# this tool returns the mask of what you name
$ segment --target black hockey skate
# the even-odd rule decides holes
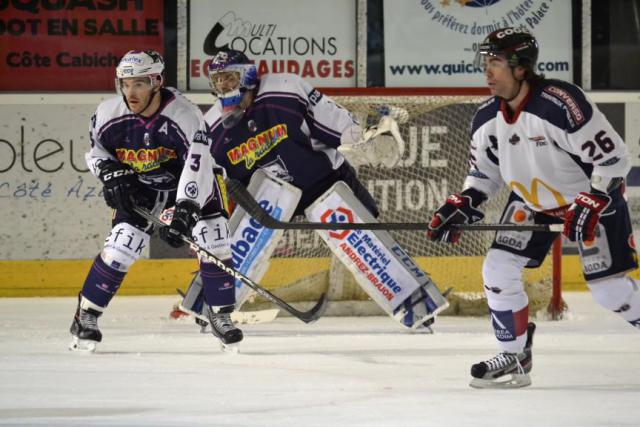
[[[523,352],[513,353],[503,352],[488,360],[472,365],[471,370],[472,379],[470,386],[476,388],[516,388],[528,386],[532,383],[529,374],[532,368],[532,341],[536,326],[534,323],[530,322],[527,328],[527,340]]]
[[[238,351],[237,345],[243,338],[243,334],[241,330],[234,325],[231,319],[231,314],[234,310],[234,305],[219,307],[212,307],[208,310],[209,322],[211,326],[213,335],[220,339],[223,350],[230,352],[237,353]]]
[[[96,344],[102,340],[102,335],[97,324],[97,319],[103,314],[100,311],[90,308],[85,309],[81,308],[82,297],[79,293],[77,309],[70,329],[73,339],[69,346],[69,350],[83,352],[95,352]]]

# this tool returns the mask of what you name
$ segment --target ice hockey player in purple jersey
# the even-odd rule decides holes
[[[604,116],[579,87],[567,82],[549,79],[536,73],[538,42],[529,32],[516,28],[504,28],[491,33],[478,48],[477,65],[484,67],[486,80],[493,97],[480,106],[471,124],[470,170],[460,193],[451,195],[432,217],[428,236],[435,241],[455,242],[461,235],[449,229],[450,224],[474,222],[484,218],[479,205],[505,185],[512,191],[500,220],[505,223],[526,224],[564,224],[564,236],[578,243],[584,276],[594,299],[602,306],[636,327],[640,326],[640,291],[637,283],[625,273],[638,267],[629,212],[624,196],[624,180],[630,168],[630,160],[624,142]],[[501,351],[497,356],[471,366],[472,387],[521,387],[531,384],[529,375],[532,365],[532,337],[536,326],[528,321],[528,298],[523,288],[522,273],[524,268],[539,267],[557,235],[550,232],[509,232],[498,232],[483,264],[483,280],[490,310],[490,319]]]
[[[304,214],[312,221],[319,221],[319,213],[334,212],[339,209],[365,221],[374,222],[379,213],[375,201],[357,177],[356,172],[342,154],[343,150],[392,167],[401,158],[404,145],[395,120],[390,115],[376,116],[379,121],[368,127],[361,127],[352,114],[321,93],[300,77],[292,74],[267,74],[258,78],[255,65],[241,51],[220,51],[212,60],[209,69],[210,84],[218,100],[205,115],[211,147],[193,144],[179,185],[203,187],[212,180],[208,168],[197,166],[213,160],[225,169],[230,178],[236,179],[253,191],[254,197],[286,221],[295,215]],[[447,303],[427,274],[419,268],[386,231],[364,231],[356,233],[319,233],[321,238],[352,273],[356,281],[381,308],[405,327],[416,329],[432,323],[435,314],[447,307]],[[234,213],[230,221],[234,267],[258,282],[266,270],[269,257],[278,241],[277,232],[259,227],[247,215],[241,218]],[[236,282],[239,305],[247,298],[247,289]],[[189,312],[198,312],[186,303],[192,289],[191,285],[183,304]],[[206,199],[200,193],[192,197],[199,206]]]
[[[121,95],[100,103],[92,118],[90,131],[91,149],[85,156],[90,170],[102,183],[106,204],[113,209],[112,229],[106,239],[101,253],[96,257],[79,294],[77,310],[70,330],[73,337],[70,350],[93,351],[102,338],[97,322],[120,286],[129,268],[142,254],[149,243],[152,226],[133,211],[134,206],[142,207],[157,215],[165,208],[175,206],[178,182],[190,144],[206,142],[206,128],[201,111],[174,88],[163,87],[164,61],[156,51],[129,51],[121,60],[116,69],[116,89]],[[235,297],[232,277],[211,264],[200,262],[201,270],[205,280],[205,300],[221,314],[213,314],[212,323],[219,327],[213,331],[224,343],[234,343],[242,340],[242,333],[229,321],[229,311],[233,309]],[[182,230],[205,227],[226,229],[226,194],[213,182],[215,197],[200,210],[192,209],[188,202],[182,203],[179,198],[174,213],[174,229]],[[220,238],[206,247],[221,258],[230,259],[229,240],[223,232]]]

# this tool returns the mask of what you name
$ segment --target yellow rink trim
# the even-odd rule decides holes
[[[18,261],[0,261],[0,297],[55,296],[69,296],[76,295],[84,281],[93,260],[22,260]],[[176,288],[186,289],[193,271],[198,270],[196,259],[164,259],[162,260],[139,260],[131,269],[118,292],[119,295],[151,295],[174,294]],[[442,289],[452,285],[457,292],[481,292],[481,273],[482,257],[420,257],[415,260],[421,268],[429,272],[434,280]],[[272,259],[267,275],[259,282],[268,289],[275,289],[281,286],[290,284],[302,278],[328,271],[330,264],[330,258],[292,259]],[[562,275],[563,291],[587,290],[582,275],[578,256],[563,256]],[[549,267],[539,269],[527,269],[528,280],[538,281],[542,274],[550,275]],[[630,275],[638,279],[640,275],[637,270]]]
[[[59,296],[70,296],[77,295],[94,260],[90,260],[34,260],[0,261],[0,297]],[[191,273],[199,269],[196,259],[170,259],[154,260],[144,259],[136,262],[131,268],[117,295],[153,295],[176,294],[176,287],[186,290],[191,278]],[[273,289],[283,284],[288,284],[300,279],[329,269],[330,258],[317,258],[315,259],[300,259],[288,260],[285,264],[283,259],[271,259],[271,267],[259,284],[268,289]]]

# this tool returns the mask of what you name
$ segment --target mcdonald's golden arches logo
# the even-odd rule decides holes
[[[511,181],[508,186],[513,190],[518,192],[529,204],[539,209],[545,209],[540,203],[539,194],[539,187],[543,187],[544,191],[548,191],[554,198],[558,206],[564,206],[568,204],[560,192],[556,190],[548,184],[537,178],[533,178],[530,186],[530,190],[523,184],[516,181]]]

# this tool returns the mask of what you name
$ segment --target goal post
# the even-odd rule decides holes
[[[324,94],[353,113],[363,126],[378,123],[381,108],[395,111],[401,134],[405,142],[405,153],[396,167],[358,165],[358,176],[377,202],[381,213],[380,222],[427,222],[450,193],[460,191],[468,170],[470,122],[479,104],[489,96],[487,89],[447,88],[360,88],[322,90]],[[265,280],[267,285],[277,286],[282,295],[293,299],[311,301],[323,291],[329,292],[331,304],[336,305],[340,302],[353,308],[353,312],[342,310],[341,314],[359,314],[354,301],[366,302],[369,298],[355,283],[348,271],[335,260],[314,232],[299,230],[287,230],[274,254]],[[495,234],[491,232],[464,232],[459,243],[454,245],[431,242],[422,232],[408,231],[393,231],[392,235],[422,269],[428,272],[442,291],[451,288],[449,314],[466,315],[485,315],[487,310],[482,284],[481,272],[482,260]],[[539,269],[528,269],[525,273],[525,286],[530,298],[531,313],[549,310],[553,317],[558,317],[561,302],[559,276],[555,277],[553,264],[560,262],[561,256],[549,256]],[[504,189],[482,206],[487,222],[497,222],[508,197],[508,190]]]

